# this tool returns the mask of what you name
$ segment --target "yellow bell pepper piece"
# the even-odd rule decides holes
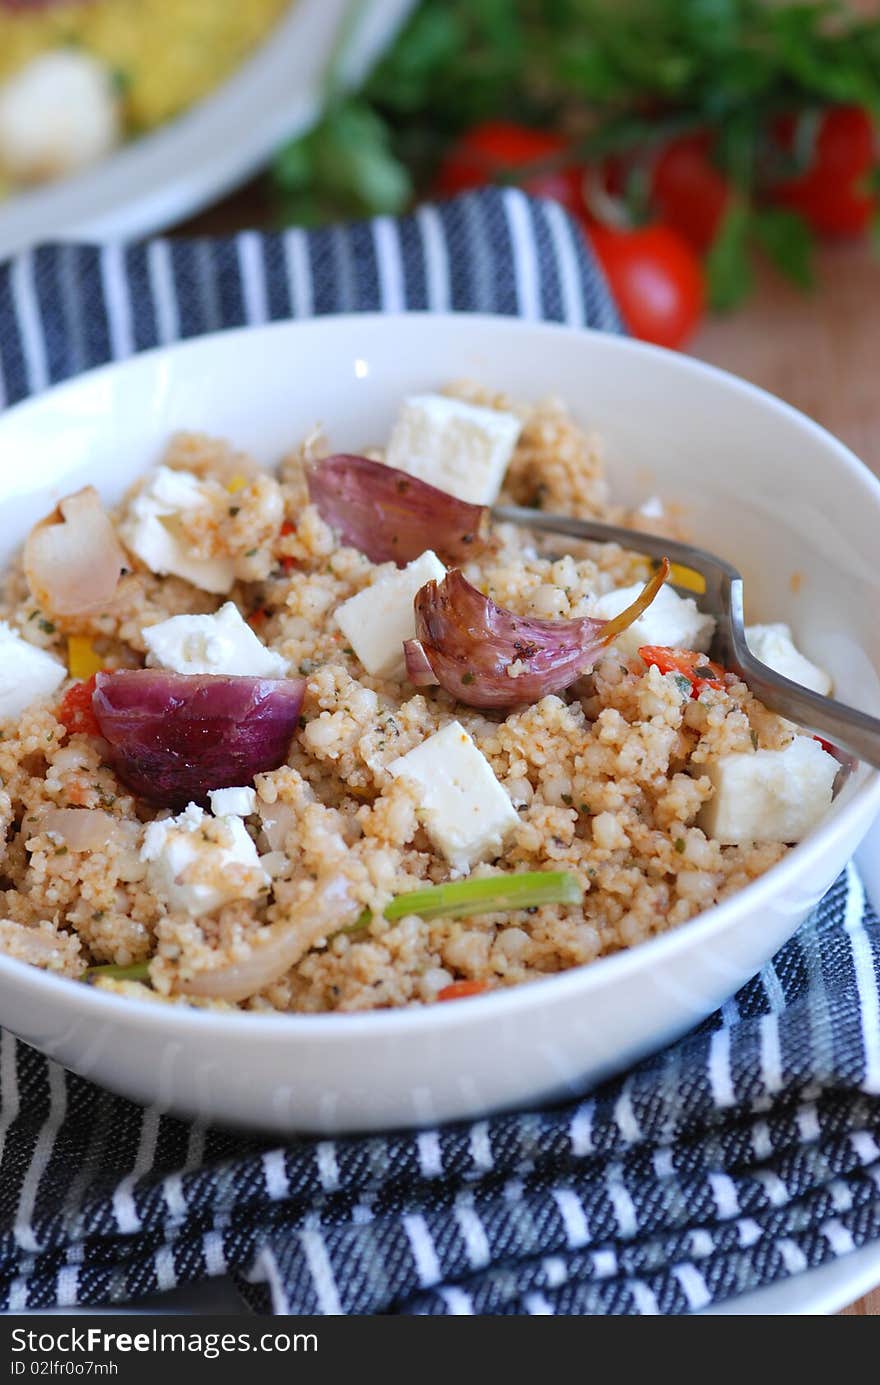
[[[89,637],[70,635],[68,639],[68,664],[71,677],[83,680],[87,679],[97,672],[103,670],[105,666],[104,661],[94,648],[92,641]]]
[[[246,488],[248,482],[246,477],[240,474],[236,474],[228,481],[226,488],[228,493],[234,494]]]
[[[684,588],[697,594],[704,594],[706,590],[706,583],[704,577],[696,571],[685,566],[673,563],[670,565],[669,580],[671,584]]]

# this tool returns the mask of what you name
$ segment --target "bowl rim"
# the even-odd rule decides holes
[[[774,413],[819,441],[865,488],[880,512],[880,480],[847,446],[817,422],[768,391],[722,369],[692,357],[604,331],[502,315],[464,312],[422,312],[329,314],[226,329],[158,347],[94,368],[15,404],[0,414],[0,446],[7,423],[51,406],[100,377],[122,373],[165,358],[196,354],[229,339],[308,332],[343,333],[365,327],[385,333],[443,325],[467,330],[584,339],[628,358],[657,359],[697,380],[710,380]],[[54,999],[76,1002],[83,1018],[121,1018],[126,1014],[147,1028],[210,1034],[230,1031],[275,1044],[282,1034],[294,1041],[346,1042],[371,1035],[377,1038],[405,1035],[409,1030],[441,1031],[463,1019],[460,1005],[415,1005],[388,1010],[314,1013],[218,1011],[116,994],[51,973],[0,953],[0,979]],[[499,1023],[518,1012],[579,992],[585,1000],[600,987],[622,981],[630,974],[706,941],[729,925],[741,909],[759,910],[764,902],[794,883],[809,854],[834,846],[860,817],[880,813],[880,771],[869,769],[849,801],[772,867],[733,895],[673,929],[624,950],[563,971],[468,999],[467,1014],[476,1020],[490,1013]]]

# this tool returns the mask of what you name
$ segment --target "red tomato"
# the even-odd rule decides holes
[[[588,225],[587,230],[595,252],[605,273],[624,322],[635,337],[671,348],[679,348],[690,338],[703,312],[705,298],[703,276],[696,254],[677,232],[666,226],[652,225],[629,231],[614,230],[600,225]]]
[[[454,982],[440,990],[437,995],[436,999],[441,1002],[474,996],[485,992],[488,988],[485,982],[463,980]]]
[[[712,246],[728,206],[731,194],[730,184],[713,162],[711,156],[711,137],[706,131],[674,139],[664,148],[653,167],[650,192],[651,205],[659,220],[674,229],[702,254]]]
[[[703,654],[695,651],[666,647],[644,646],[639,648],[638,653],[646,664],[655,666],[663,674],[671,672],[686,678],[691,685],[691,697],[697,697],[707,687],[718,689],[724,688],[724,669]]]
[[[79,732],[97,736],[101,734],[99,726],[92,707],[92,699],[96,684],[96,675],[92,675],[88,681],[74,683],[64,696],[57,712],[58,719],[63,723],[70,735]]]
[[[522,167],[560,156],[568,147],[568,141],[563,136],[505,121],[489,121],[474,127],[462,135],[446,153],[436,176],[434,188],[436,196],[447,197],[489,183],[505,180],[505,175],[513,175]],[[581,170],[569,168],[532,174],[519,184],[529,193],[558,201],[571,210],[582,211]]]
[[[858,107],[834,107],[824,112],[819,122],[811,164],[803,174],[776,185],[770,192],[772,200],[799,212],[818,233],[828,235],[859,235],[867,229],[878,205],[878,196],[869,189],[868,180],[875,163],[873,123],[869,114]],[[775,135],[785,149],[792,149],[795,140],[796,122],[793,117],[783,117],[775,125]]]

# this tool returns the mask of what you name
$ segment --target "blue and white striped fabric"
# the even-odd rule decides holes
[[[0,1303],[12,1310],[126,1302],[144,1294],[231,1273],[252,1306],[277,1313],[522,1314],[674,1314],[691,1312],[841,1257],[880,1237],[880,926],[851,867],[798,934],[750,984],[686,1039],[578,1103],[413,1134],[298,1141],[281,1148],[146,1112],[65,1072],[4,1032],[0,1046]],[[507,312],[618,329],[616,314],[577,231],[557,208],[509,190],[481,193],[404,219],[305,233],[96,249],[74,246],[43,248],[0,268],[0,389],[10,402],[78,371],[142,348],[242,322],[346,310],[421,308]]]

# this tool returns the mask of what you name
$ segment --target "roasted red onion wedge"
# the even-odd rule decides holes
[[[149,669],[98,674],[92,704],[101,732],[110,747],[109,760],[121,781],[139,797],[162,806],[181,807],[192,801],[204,803],[210,789],[250,783],[255,774],[277,768],[285,759],[298,723],[306,680],[212,675],[185,675]]]
[[[99,609],[112,601],[127,559],[95,488],[89,486],[62,499],[56,509],[33,527],[24,547],[24,569],[32,594],[43,610],[58,616],[78,615]]]
[[[308,469],[307,477],[310,497],[324,519],[346,544],[357,548],[375,563],[391,561],[402,567],[431,548],[447,563],[462,562],[485,545],[488,523],[488,509],[468,503],[397,469],[360,456],[336,455],[324,459]]]
[[[613,619],[536,620],[520,617],[498,606],[467,582],[460,570],[451,570],[441,582],[429,581],[419,591],[414,599],[417,639],[404,643],[408,677],[418,686],[437,683],[464,704],[485,708],[504,708],[533,703],[547,695],[562,690],[592,668],[601,649],[632,624],[651,603],[668,575],[669,565],[666,559],[633,603]]]

